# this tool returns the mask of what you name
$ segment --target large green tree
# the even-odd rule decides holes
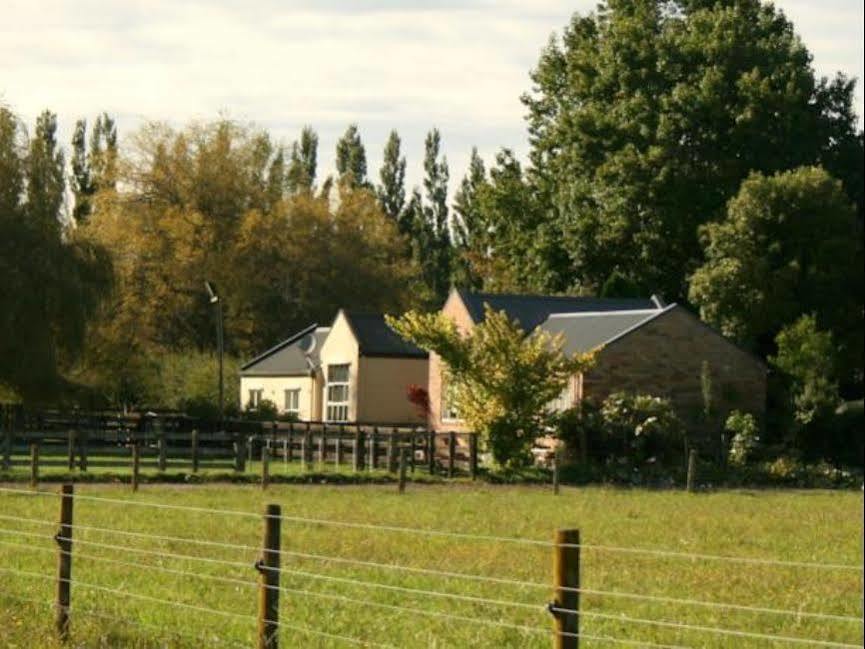
[[[454,255],[452,271],[453,283],[457,286],[466,288],[477,289],[483,286],[482,272],[478,268],[488,256],[489,234],[483,214],[479,204],[479,194],[487,179],[484,163],[474,146],[471,152],[469,167],[456,192],[453,205],[454,215],[452,221]]]
[[[532,74],[534,89],[523,97],[528,110],[531,167],[528,175],[544,210],[561,234],[562,262],[549,270],[548,288],[597,290],[614,272],[647,291],[658,290],[673,299],[687,294],[687,276],[702,262],[697,227],[717,217],[751,171],[767,173],[819,163],[844,182],[848,196],[862,203],[862,140],[851,105],[854,84],[842,76],[830,81],[815,78],[810,55],[784,14],[772,5],[755,0],[704,2],[653,0],[608,0],[588,15],[575,15],[560,39],[551,39]]]
[[[846,384],[860,384],[863,361],[863,245],[861,224],[856,219],[854,206],[840,183],[820,167],[806,167],[769,176],[754,173],[743,183],[739,192],[729,203],[724,218],[706,225],[701,230],[706,262],[693,273],[689,298],[700,307],[701,317],[729,336],[767,355],[774,352],[775,338],[783,328],[794,323],[801,314],[815,314],[817,327],[832,333],[839,363],[845,368]]]
[[[315,182],[317,167],[318,134],[309,126],[305,126],[301,132],[300,140],[292,144],[287,173],[288,190],[294,192],[305,190],[311,191]]]
[[[449,170],[446,157],[441,153],[441,138],[439,130],[435,127],[427,135],[425,142],[424,168],[425,172],[423,183],[426,199],[423,208],[424,219],[426,223],[425,233],[432,239],[427,245],[421,260],[424,276],[434,298],[442,302],[446,296],[450,283],[451,255],[452,251],[451,244],[449,211],[447,194],[448,190]]]

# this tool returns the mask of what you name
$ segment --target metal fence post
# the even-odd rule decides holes
[[[262,555],[256,565],[260,574],[259,585],[258,649],[277,649],[279,642],[279,598],[280,576],[280,537],[281,507],[276,504],[271,504],[266,507]]]
[[[579,600],[580,578],[580,537],[579,530],[557,530],[554,540],[554,599],[550,609],[554,616],[555,624],[554,649],[579,649]]]
[[[56,595],[55,626],[58,635],[61,641],[67,641],[69,634],[69,614],[71,598],[72,539],[73,529],[73,516],[74,486],[70,484],[63,484],[61,491],[60,516],[59,527],[55,540],[58,545],[58,561]]]

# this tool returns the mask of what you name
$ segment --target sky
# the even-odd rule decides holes
[[[308,123],[320,134],[319,178],[333,170],[335,142],[349,123],[357,123],[367,150],[370,170],[376,177],[387,132],[395,127],[403,138],[410,186],[422,180],[423,137],[432,126],[438,127],[451,169],[451,191],[465,172],[473,145],[488,162],[502,146],[525,156],[527,141],[520,94],[530,89],[529,72],[552,32],[560,32],[574,12],[590,12],[595,0],[402,0],[123,0],[5,0],[0,23],[0,100],[31,125],[44,107],[58,113],[62,141],[67,144],[76,118],[92,120],[104,109],[117,118],[121,139],[147,120],[164,120],[174,125],[226,116],[262,126],[288,145]],[[817,73],[828,76],[839,70],[863,78],[863,3],[859,0],[777,0],[813,54]],[[863,115],[863,91],[857,88],[856,110]]]

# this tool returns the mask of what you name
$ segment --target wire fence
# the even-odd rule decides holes
[[[365,523],[285,514],[274,504],[263,513],[75,493],[69,484],[60,493],[0,487],[1,494],[60,500],[59,532],[51,533],[58,523],[46,518],[0,512],[0,549],[8,548],[13,557],[57,555],[57,570],[24,570],[16,560],[0,565],[6,586],[0,592],[0,603],[9,600],[54,609],[56,633],[65,638],[74,624],[116,623],[144,634],[173,634],[195,643],[249,646],[216,629],[200,634],[156,624],[132,613],[149,607],[220,619],[238,626],[265,649],[302,645],[304,637],[327,643],[379,647],[406,646],[405,634],[391,634],[388,626],[437,622],[424,633],[443,632],[442,644],[447,644],[449,630],[459,628],[477,638],[498,632],[494,645],[542,645],[552,640],[560,649],[571,649],[581,645],[665,647],[731,646],[747,640],[772,645],[850,648],[862,646],[862,613],[791,608],[626,590],[583,587],[582,552],[704,564],[712,562],[777,571],[811,571],[823,580],[834,573],[859,579],[858,605],[861,600],[862,565],[713,554],[563,541],[580,538],[576,532],[550,540]],[[410,535],[416,544],[425,538],[550,551],[553,559],[551,584],[503,575],[440,569],[283,547],[281,524],[369,533],[369,537]],[[74,501],[102,506],[164,510],[261,525],[264,540],[258,544],[89,524],[72,519]],[[375,633],[347,633],[330,625],[332,615],[354,618],[376,614]],[[57,586],[56,599],[23,597],[7,585],[42,582]],[[801,633],[770,632],[764,624],[767,619],[792,620]],[[634,611],[587,606],[586,599],[637,605]],[[717,612],[711,625],[682,610]],[[819,621],[821,631],[831,630],[830,638],[811,635],[807,621]],[[749,628],[733,623],[732,614],[750,614]],[[313,624],[300,624],[299,609],[305,606],[318,615],[306,615]],[[462,582],[487,587],[483,593],[460,590]],[[244,602],[245,610],[217,605],[228,601]],[[85,578],[72,577],[72,563]],[[222,589],[230,589],[231,596],[221,597]],[[171,584],[190,586],[185,591]],[[66,585],[67,599],[60,597]]]

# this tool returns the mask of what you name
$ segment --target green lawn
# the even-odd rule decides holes
[[[260,513],[268,502],[281,503],[284,515],[551,541],[556,527],[580,527],[584,544],[675,550],[681,552],[838,564],[862,565],[862,492],[792,491],[732,491],[693,495],[678,492],[598,488],[564,488],[557,497],[544,487],[457,484],[413,485],[400,497],[394,486],[275,485],[265,494],[253,485],[144,485],[136,495],[121,485],[77,485],[77,494],[129,500]],[[282,548],[292,552],[529,582],[538,586],[507,584],[284,555],[281,608],[284,647],[343,647],[350,643],[320,633],[399,647],[550,647],[551,618],[543,608],[551,598],[552,550],[546,546],[283,521]],[[119,535],[77,528],[75,540],[128,547],[124,550],[83,543],[75,545],[73,601],[72,646],[198,647],[253,643],[256,609],[254,550]],[[862,572],[633,554],[588,547],[582,549],[582,588],[862,618]],[[621,616],[863,645],[863,627],[859,621],[821,619],[583,593],[582,633],[640,642],[697,647],[755,647],[795,645],[629,622]],[[261,519],[76,499],[75,524],[257,547],[263,534]],[[0,643],[4,647],[52,647],[52,580],[0,572]],[[57,526],[0,519],[0,567],[51,577],[57,563],[51,536]],[[58,498],[0,493],[0,516],[57,521]],[[460,599],[382,588],[346,580],[462,595]],[[147,598],[157,598],[220,611],[222,615],[191,608],[170,607]],[[136,552],[132,549],[209,558],[211,562]],[[606,641],[584,639],[580,647],[622,646]],[[87,587],[85,583],[139,595],[134,597]]]

